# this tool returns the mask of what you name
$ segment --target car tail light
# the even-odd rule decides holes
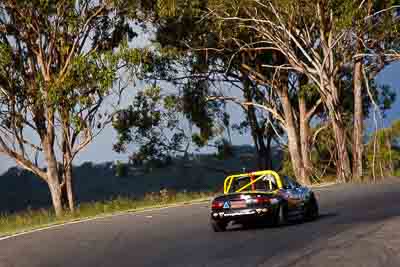
[[[259,197],[255,198],[255,203],[260,204],[265,204],[270,203],[270,199],[266,197]]]
[[[223,207],[224,203],[225,202],[219,201],[213,201],[212,204],[212,209],[219,209]]]

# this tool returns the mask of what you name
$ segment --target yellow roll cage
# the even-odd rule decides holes
[[[228,193],[234,179],[238,178],[259,176],[258,178],[253,180],[249,183],[242,187],[237,190],[236,192],[240,192],[255,183],[259,180],[264,178],[267,175],[271,175],[275,177],[277,183],[278,189],[281,189],[283,185],[281,180],[279,174],[274,171],[270,170],[265,170],[261,171],[253,172],[249,173],[232,175],[225,178],[224,185],[224,194]]]

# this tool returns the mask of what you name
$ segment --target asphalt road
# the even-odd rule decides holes
[[[65,267],[78,266],[87,267],[152,266],[289,266],[400,266],[400,181],[392,180],[378,185],[346,185],[327,187],[318,191],[321,213],[321,217],[318,221],[276,228],[248,229],[235,228],[223,233],[213,233],[209,226],[208,203],[119,216],[60,227],[0,241],[0,267],[7,267]]]

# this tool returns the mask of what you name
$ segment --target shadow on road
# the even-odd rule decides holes
[[[339,216],[339,214],[335,212],[331,212],[333,213],[326,213],[320,214],[320,215],[317,220],[311,221],[301,221],[303,220],[292,221],[284,225],[278,227],[266,224],[234,224],[229,226],[227,230],[228,232],[243,231],[247,231],[265,229],[273,229],[297,227],[297,226],[305,224],[312,224],[317,223],[320,221],[324,221],[331,218]]]

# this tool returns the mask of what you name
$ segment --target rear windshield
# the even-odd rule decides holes
[[[241,192],[258,191],[263,191],[267,192],[275,190],[278,188],[274,177],[264,177],[255,182],[254,184],[250,185],[248,184],[252,181],[250,177],[244,176],[246,177],[242,177],[236,178],[232,181],[232,184],[229,190],[229,193],[233,193],[247,185]],[[257,176],[259,177],[254,177],[254,180],[261,177]]]

